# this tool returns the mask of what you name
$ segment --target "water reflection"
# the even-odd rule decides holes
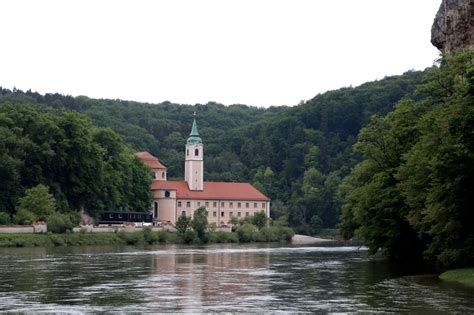
[[[74,248],[34,249],[0,249],[0,311],[23,312],[39,311],[72,312],[165,312],[169,311],[190,312],[251,312],[268,311],[311,312],[320,311],[343,312],[353,311],[370,312],[404,312],[439,311],[469,313],[474,309],[473,295],[474,290],[441,282],[434,276],[413,276],[405,269],[395,268],[381,260],[368,257],[365,250],[357,247],[301,247],[266,245],[215,245],[206,247],[164,246],[149,248],[78,247]]]

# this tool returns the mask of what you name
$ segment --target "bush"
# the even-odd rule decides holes
[[[262,209],[262,211],[255,213],[252,217],[252,224],[256,226],[256,227],[260,229],[264,227],[265,226],[267,222],[267,218],[265,213]]]
[[[205,234],[208,226],[207,211],[205,207],[200,207],[195,211],[193,215],[193,219],[191,222],[191,226],[201,240],[201,241],[205,242],[206,240],[206,236]]]
[[[158,242],[159,240],[159,238],[157,234],[153,232],[151,228],[147,227],[146,227],[142,230],[143,238],[147,244],[154,244]]]
[[[123,240],[128,245],[134,245],[145,242],[144,241],[144,234],[140,231],[133,232],[119,231],[117,234],[119,238]]]
[[[7,225],[5,224],[10,224],[11,222],[11,220],[9,214],[5,212],[0,212],[0,225],[2,224]]]
[[[258,241],[263,242],[275,242],[280,240],[277,233],[277,228],[273,227],[264,227],[259,231],[258,236]]]
[[[182,239],[184,243],[189,244],[198,243],[199,241],[199,239],[197,233],[193,230],[187,230],[182,237]]]
[[[258,229],[253,225],[249,224],[245,224],[243,225],[238,227],[236,232],[238,236],[240,242],[249,242],[256,241],[258,237]]]
[[[48,231],[54,233],[64,233],[67,231],[72,231],[75,225],[72,223],[71,219],[70,214],[66,214],[58,213],[56,211],[56,213],[49,215],[46,219]]]
[[[56,201],[53,196],[53,195],[49,193],[49,188],[44,185],[40,184],[36,186],[27,190],[24,196],[19,200],[18,211],[26,211],[30,212],[35,215],[35,219],[31,220],[33,221],[37,219],[44,220],[49,216],[55,213],[56,207]]]
[[[29,211],[24,209],[21,209],[17,211],[17,212],[13,217],[13,222],[16,224],[23,224],[28,225],[30,224],[37,219],[37,216],[33,214],[33,213]]]
[[[176,222],[175,227],[177,231],[179,234],[184,235],[185,233],[189,228],[191,221],[190,217],[184,216],[180,216]]]
[[[295,233],[292,228],[286,227],[277,227],[277,234],[280,241],[291,241]]]
[[[216,232],[211,232],[207,233],[207,241],[210,243],[237,243],[239,242],[239,238],[237,234],[233,232],[228,232],[218,231]]]

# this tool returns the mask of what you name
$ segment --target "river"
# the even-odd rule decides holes
[[[301,246],[261,244],[239,245],[224,244],[197,247],[169,245],[142,248],[132,247],[77,247],[0,249],[0,312],[65,312],[69,313],[112,312],[316,312],[431,312],[474,313],[474,290],[465,286],[442,282],[434,275],[415,275],[409,269],[388,264],[381,258],[369,257],[365,248],[350,246]]]

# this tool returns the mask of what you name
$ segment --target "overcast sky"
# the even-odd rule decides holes
[[[383,78],[388,75],[400,74],[411,69],[423,69],[432,65],[439,53],[430,43],[430,29],[441,0],[248,0],[92,1],[7,0],[0,2],[1,17],[0,86],[41,92],[57,92],[74,96],[81,95],[97,98],[116,98],[156,103],[164,101],[191,104],[214,101],[226,104],[238,103],[259,106],[282,105],[294,105],[325,91]]]

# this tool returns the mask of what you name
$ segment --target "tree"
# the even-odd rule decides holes
[[[259,229],[263,228],[267,223],[267,218],[265,213],[263,210],[254,214],[252,218],[252,224],[256,226]]]
[[[474,215],[472,211],[474,182],[474,138],[472,132],[474,126],[474,51],[470,50],[443,57],[440,67],[429,72],[425,83],[418,88],[418,101],[404,100],[398,103],[394,111],[383,117],[375,116],[369,126],[361,130],[356,148],[365,157],[344,180],[340,190],[344,203],[340,226],[346,236],[350,236],[355,232],[364,238],[372,253],[382,248],[390,257],[412,259],[423,256],[426,262],[445,268],[471,266],[474,262]]]
[[[40,184],[36,186],[27,190],[24,197],[20,198],[18,208],[18,212],[32,213],[36,219],[42,220],[46,220],[49,215],[55,213],[56,209],[56,202],[52,194],[49,193],[49,188],[44,185]]]
[[[208,213],[205,207],[201,207],[194,211],[193,218],[191,222],[191,226],[201,240],[204,241],[205,239],[205,233],[208,227]]]
[[[175,227],[176,229],[179,234],[184,235],[189,228],[190,227],[191,219],[190,217],[184,216],[180,216],[177,221],[176,220]]]

